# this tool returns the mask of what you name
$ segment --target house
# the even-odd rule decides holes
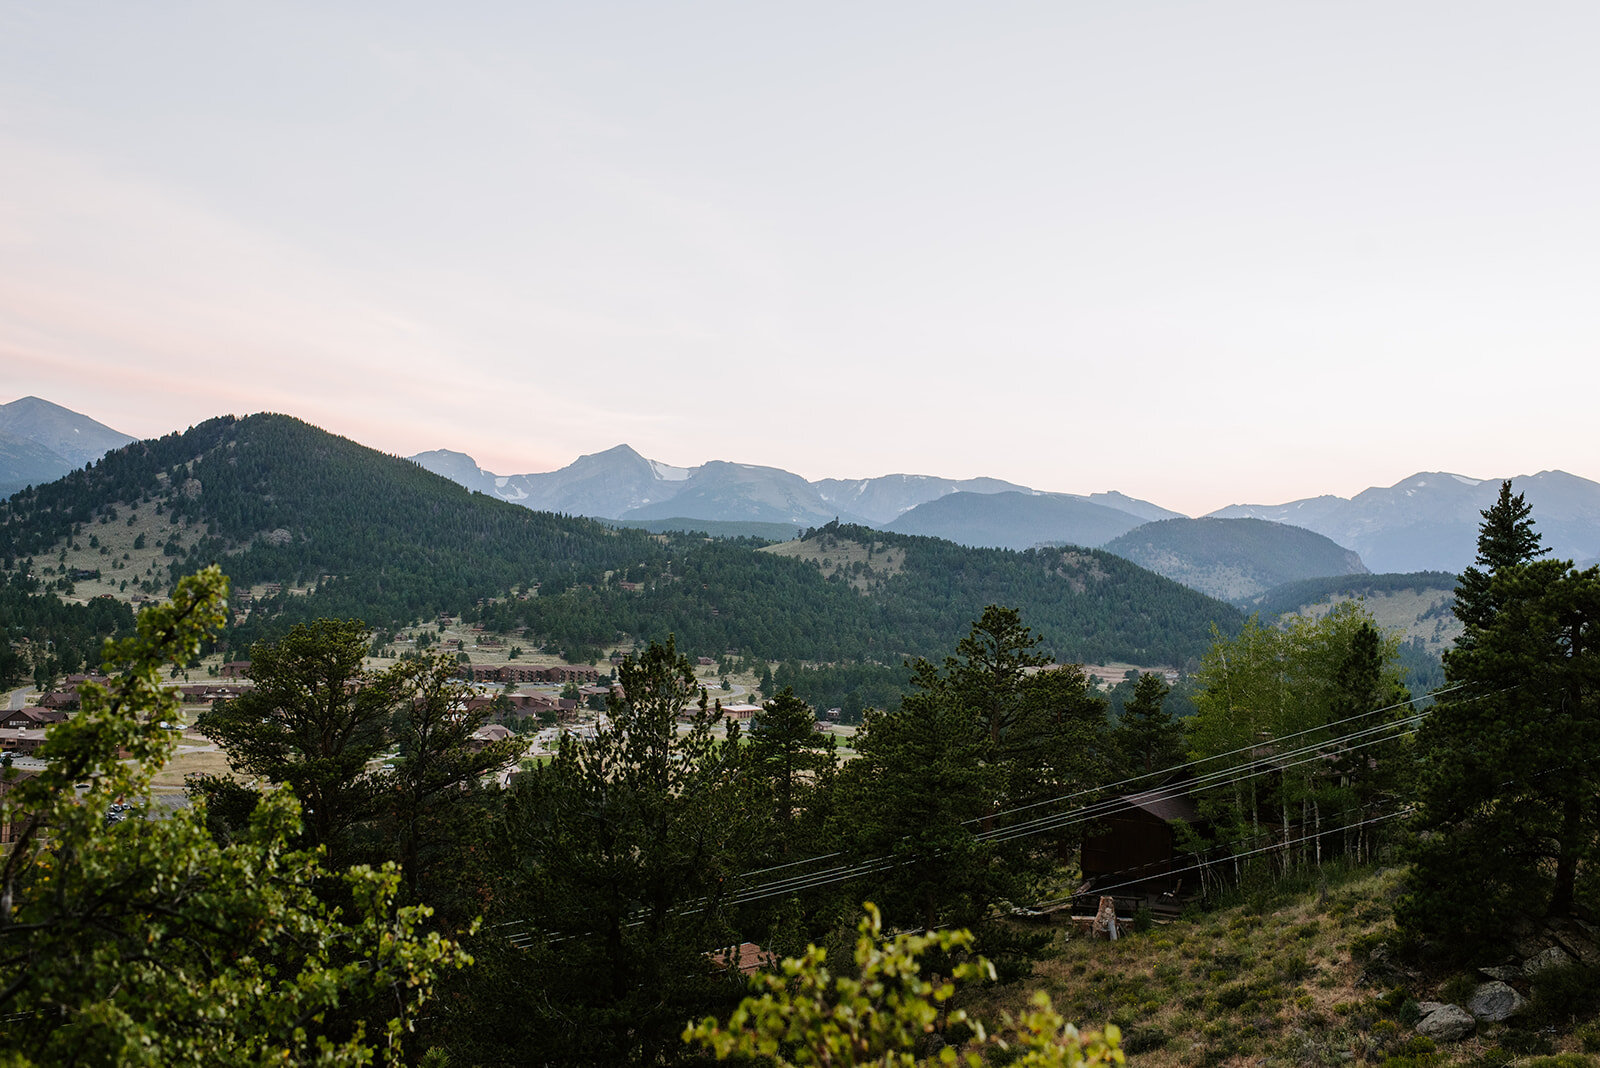
[[[183,702],[193,704],[214,702],[218,700],[233,700],[246,692],[246,688],[216,684],[183,685],[178,688]]]
[[[80,702],[78,694],[73,691],[51,691],[40,698],[37,707],[42,710],[57,711],[74,711],[79,708]]]
[[[221,678],[235,679],[245,677],[249,672],[251,665],[251,661],[247,660],[225,662],[221,667],[219,673]]]
[[[473,751],[481,751],[489,746],[516,736],[510,729],[500,724],[487,724],[477,729],[466,743],[466,747]]]
[[[542,669],[545,681],[564,684],[569,682],[578,684],[598,682],[599,675],[598,670],[591,666],[579,666],[557,665]]]
[[[760,705],[744,703],[732,703],[720,705],[722,716],[725,720],[733,720],[748,721],[763,710]]]
[[[0,729],[16,730],[27,729],[42,729],[46,721],[45,714],[36,709],[24,708],[0,713]]]
[[[44,743],[46,731],[42,728],[0,729],[0,752],[11,753],[23,756],[33,756]]]
[[[1202,818],[1180,783],[1127,795],[1107,803],[1107,812],[1097,823],[1102,829],[1082,842],[1080,866],[1086,885],[1079,893],[1098,894],[1102,888],[1122,899],[1137,899],[1136,904],[1147,904],[1163,895],[1175,895],[1184,885],[1195,886],[1199,883],[1192,873],[1179,870],[1189,867],[1192,859],[1181,851],[1179,834],[1182,826],[1199,827]]]

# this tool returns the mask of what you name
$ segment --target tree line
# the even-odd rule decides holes
[[[182,584],[173,605],[140,616],[142,642],[113,651],[130,671],[51,744],[59,760],[93,741],[92,753],[7,795],[8,811],[64,820],[48,846],[13,852],[0,943],[9,968],[0,1008],[12,1013],[11,1034],[41,1050],[89,1050],[91,1019],[116,1014],[115,1042],[149,1044],[155,1058],[224,1060],[247,1046],[246,1031],[296,1057],[325,1041],[332,1050],[374,1049],[396,1060],[516,1061],[535,1045],[549,1063],[670,1063],[695,1056],[682,1040],[685,1021],[731,1013],[744,985],[717,957],[747,943],[803,958],[808,944],[849,948],[862,899],[873,900],[889,929],[969,929],[957,958],[936,955],[926,966],[942,970],[981,953],[1001,979],[1024,977],[1041,943],[1005,918],[1055,887],[1086,823],[1016,834],[1029,815],[1073,807],[1084,792],[1184,762],[1185,729],[1162,708],[1167,685],[1154,674],[1139,678],[1120,718],[1080,670],[1053,668],[1016,610],[989,606],[942,661],[916,660],[899,701],[867,712],[845,763],[809,705],[785,687],[766,702],[747,733],[730,723],[725,734],[688,658],[670,637],[623,661],[606,728],[585,739],[568,734],[551,761],[525,768],[499,788],[484,778],[514,761],[518,743],[473,743],[485,713],[468,711],[451,660],[423,657],[377,671],[363,666],[371,631],[360,621],[318,620],[251,650],[255,690],[204,713],[197,724],[259,788],[219,775],[191,779],[194,809],[169,821],[105,820],[111,795],[74,802],[70,784],[116,751],[112,727],[134,737],[133,753],[156,765],[171,745],[152,717],[172,715],[169,696],[151,691],[157,658],[186,659],[220,618],[221,577],[213,571]],[[174,1027],[206,974],[213,990],[247,980],[282,997],[284,981],[318,989],[276,1017],[253,1006],[233,1021]],[[116,962],[143,929],[190,931],[224,878],[251,884],[227,904],[243,920],[151,948],[151,981],[124,989]],[[148,771],[111,771],[117,796],[137,795]],[[55,888],[67,881],[95,903],[62,910]],[[277,901],[290,927],[252,921]],[[236,971],[238,959],[270,969],[274,982]],[[237,867],[260,852],[275,865],[248,874]],[[145,884],[170,859],[183,877]],[[80,963],[68,983],[57,967],[64,955]],[[117,917],[107,930],[82,910]]]

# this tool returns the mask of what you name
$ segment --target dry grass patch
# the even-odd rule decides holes
[[[235,772],[224,753],[214,747],[200,750],[181,751],[173,756],[153,779],[152,788],[155,792],[169,793],[183,791],[186,776],[190,774],[205,774],[235,776]],[[194,744],[185,739],[185,745]]]
[[[1037,965],[1032,977],[1012,986],[980,992],[972,1011],[982,1019],[997,1019],[1003,1011],[1017,1012],[1031,989],[1047,990],[1064,1016],[1092,1029],[1114,1022],[1124,1031],[1130,1063],[1146,1066],[1262,1065],[1337,1066],[1385,1063],[1386,1059],[1424,1053],[1408,1026],[1379,1027],[1384,1011],[1372,1007],[1379,991],[1359,985],[1363,965],[1350,956],[1351,939],[1380,930],[1388,923],[1390,897],[1397,884],[1397,874],[1358,873],[1332,876],[1333,889],[1296,895],[1269,909],[1258,901],[1191,917],[1110,942],[1077,938],[1058,943],[1053,956]]]
[[[825,579],[841,572],[853,588],[864,592],[886,579],[898,574],[904,569],[905,549],[878,542],[866,543],[836,537],[820,538],[798,540],[764,547],[758,551],[805,560],[818,567]]]

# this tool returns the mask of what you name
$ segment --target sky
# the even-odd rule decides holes
[[[1419,470],[1499,477],[1557,468],[1600,479],[1595,412],[1600,375],[1600,77],[1600,6],[1592,3],[1363,2],[713,3],[102,2],[0,0],[0,401],[36,395],[143,438],[232,412],[281,411],[392,454],[454,448],[501,475],[549,470],[622,442],[675,466],[722,459],[782,467],[812,479],[909,473],[998,477],[1048,491],[1128,493],[1189,514],[1392,484]]]

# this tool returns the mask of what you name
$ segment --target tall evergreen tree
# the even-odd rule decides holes
[[[1574,908],[1581,867],[1591,858],[1600,824],[1592,799],[1600,789],[1600,570],[1575,571],[1559,560],[1501,566],[1485,588],[1494,612],[1445,658],[1447,685],[1420,733],[1423,774],[1419,828],[1410,892],[1397,913],[1404,927],[1451,950],[1504,938],[1511,918],[1531,912],[1564,915]]]
[[[1164,707],[1169,688],[1159,674],[1141,673],[1135,685],[1133,698],[1126,705],[1113,733],[1113,743],[1121,757],[1123,775],[1145,775],[1182,763],[1186,755],[1185,731],[1182,722],[1175,720]]]
[[[1534,528],[1531,511],[1522,494],[1511,495],[1512,481],[1506,480],[1501,483],[1496,503],[1480,513],[1483,519],[1477,541],[1475,563],[1462,572],[1455,593],[1455,613],[1468,631],[1465,639],[1469,644],[1476,638],[1476,630],[1490,624],[1495,607],[1489,588],[1493,575],[1502,570],[1531,562],[1550,551],[1540,546],[1541,536]]]
[[[363,665],[368,651],[368,630],[360,620],[323,619],[294,627],[281,641],[256,643],[251,649],[252,689],[200,716],[197,729],[219,744],[237,771],[290,787],[305,808],[307,844],[323,846],[337,854],[348,845],[347,831],[375,813],[376,794],[366,769],[388,745],[387,729],[401,694],[394,678],[370,676]],[[224,793],[227,783],[207,779],[202,792]]]
[[[807,806],[807,799],[819,780],[834,768],[836,761],[834,735],[817,731],[815,711],[795,694],[792,688],[787,687],[765,703],[753,722],[749,740],[750,757],[758,775],[770,791],[776,827],[776,852],[788,852],[792,845],[794,823]]]
[[[1479,541],[1478,564],[1463,575],[1456,602],[1465,633],[1445,658],[1446,687],[1419,735],[1424,776],[1410,890],[1396,911],[1402,926],[1448,955],[1505,938],[1510,920],[1531,911],[1562,915],[1575,908],[1581,871],[1592,856],[1600,821],[1592,800],[1600,787],[1600,570],[1575,571],[1568,562],[1545,560],[1525,502],[1506,483],[1495,506],[1485,511]]]
[[[975,927],[986,950],[1003,962],[1017,955],[989,913],[996,903],[1029,901],[1037,877],[1054,868],[1065,843],[1045,835],[1007,836],[1004,821],[1015,819],[1014,810],[1071,792],[1099,776],[1106,749],[1106,704],[1077,668],[1049,669],[1035,647],[1039,644],[1014,610],[989,606],[941,668],[922,660],[913,665],[912,689],[894,711],[869,711],[855,743],[859,756],[841,771],[839,809],[864,855],[896,859],[872,894],[897,923],[932,927],[952,923]]]
[[[668,640],[624,661],[619,670],[623,696],[611,699],[608,723],[591,738],[565,737],[553,762],[517,780],[506,808],[500,860],[507,874],[494,896],[495,935],[475,947],[480,966],[455,1028],[474,1037],[464,1054],[475,1064],[525,1061],[531,1048],[544,1064],[657,1064],[687,1056],[679,1038],[685,1020],[738,993],[738,986],[719,978],[706,954],[742,940],[731,922],[729,900],[752,864],[767,814],[751,802],[745,758],[738,744],[721,745],[710,731],[718,717],[696,680],[692,663]]]

